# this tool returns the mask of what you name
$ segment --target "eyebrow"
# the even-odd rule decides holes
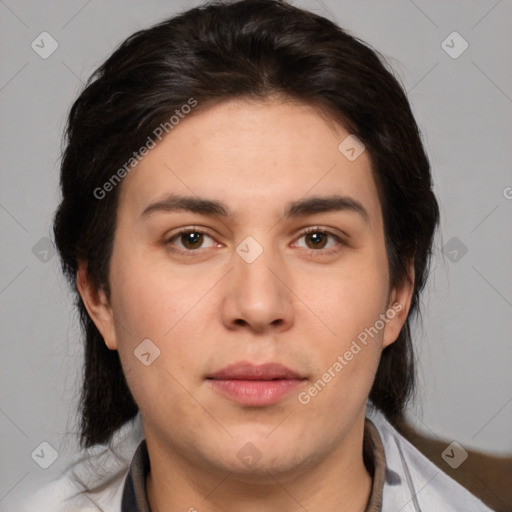
[[[140,215],[141,218],[148,217],[155,213],[160,212],[170,213],[180,211],[187,211],[207,216],[229,218],[234,216],[230,209],[223,203],[216,200],[212,200],[191,196],[174,195],[170,194],[159,200],[148,205]],[[361,203],[355,199],[348,196],[333,195],[325,197],[312,197],[293,201],[287,204],[285,209],[284,218],[292,218],[327,212],[340,211],[347,211],[357,213],[366,223],[370,224],[370,217],[367,211]]]

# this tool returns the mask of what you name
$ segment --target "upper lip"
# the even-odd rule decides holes
[[[207,376],[208,379],[255,380],[292,379],[303,379],[300,375],[283,365],[278,363],[269,363],[257,365],[247,362],[237,362]]]

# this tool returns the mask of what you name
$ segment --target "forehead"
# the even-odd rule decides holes
[[[365,150],[355,159],[347,157],[346,146],[350,144],[352,135],[344,128],[313,106],[290,101],[233,99],[201,108],[184,117],[161,142],[144,157],[126,177],[122,185],[120,205],[128,205],[132,212],[142,213],[148,204],[170,193],[220,200],[229,206],[230,215],[239,218],[283,210],[284,205],[308,196],[340,195],[352,198],[365,205],[373,223],[380,210],[369,154]]]

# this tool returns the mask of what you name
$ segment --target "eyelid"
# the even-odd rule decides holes
[[[325,227],[318,225],[314,225],[316,226],[312,226],[305,228],[299,233],[299,237],[312,232],[320,232],[328,234],[341,240],[342,239],[342,235],[336,234],[331,228]],[[344,235],[347,236],[349,235]]]

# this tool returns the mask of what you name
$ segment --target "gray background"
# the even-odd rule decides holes
[[[417,328],[415,338],[419,368],[419,400],[408,413],[411,421],[425,434],[459,442],[462,446],[499,454],[512,454],[512,347],[510,336],[512,325],[512,232],[511,228],[512,188],[511,168],[512,114],[512,1],[488,1],[328,1],[302,0],[293,3],[336,20],[340,25],[372,45],[387,58],[407,90],[432,162],[435,184],[442,211],[441,232],[436,241],[434,271],[425,294],[423,324]],[[0,426],[1,431],[0,510],[13,511],[21,496],[62,470],[76,448],[74,411],[80,382],[81,350],[78,327],[70,294],[48,240],[52,215],[59,199],[58,176],[61,137],[68,109],[89,75],[128,35],[198,2],[174,1],[30,1],[0,0],[0,48],[1,164],[0,219],[1,233],[0,288],[1,341]],[[60,454],[54,464],[45,471],[30,456],[44,440]],[[59,43],[56,52],[43,60],[30,45],[45,30]],[[470,46],[456,59],[453,54],[463,48],[461,39],[446,37],[456,30]]]

